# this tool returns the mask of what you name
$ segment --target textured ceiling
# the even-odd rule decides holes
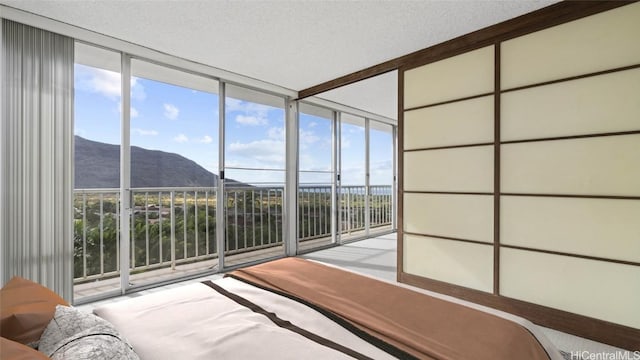
[[[0,0],[0,3],[198,62],[258,79],[295,90],[300,90],[441,42],[537,9],[557,1],[552,0],[526,1],[290,1],[283,0],[245,1],[198,0],[99,0]],[[361,96],[374,106],[356,105],[360,108],[389,116],[395,114],[392,101],[375,101],[375,93],[388,94],[388,90],[378,90],[368,95],[364,93],[367,85],[356,85],[357,90],[334,90],[328,97],[332,100],[350,105],[347,100]],[[385,81],[373,80],[376,87],[396,86],[392,76],[385,76]]]

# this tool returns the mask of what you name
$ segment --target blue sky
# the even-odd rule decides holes
[[[218,173],[218,95],[140,78],[132,78],[131,101],[131,145],[151,149],[177,153],[194,161],[213,173]],[[285,159],[284,134],[284,109],[230,98],[226,98],[226,123],[225,166],[258,169],[284,169]],[[120,74],[77,64],[75,70],[76,83],[75,92],[75,134],[91,140],[113,144],[120,144]],[[330,183],[330,175],[323,172],[330,170],[331,160],[331,134],[330,121],[301,113],[299,134],[300,144],[300,169],[310,171],[300,175],[301,182],[320,183]],[[344,186],[364,184],[364,128],[346,123],[342,125],[342,177]],[[388,133],[371,130],[371,184],[391,184],[391,138]],[[250,183],[283,183],[284,171],[244,170],[226,169],[227,177]]]

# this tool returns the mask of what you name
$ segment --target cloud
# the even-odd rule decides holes
[[[211,136],[207,135],[197,138],[191,138],[191,139],[186,135],[181,133],[174,137],[172,141],[179,143],[189,143],[187,142],[196,143],[209,144],[213,142],[213,138]]]
[[[273,127],[268,130],[267,134],[270,139],[278,140],[280,141],[284,141],[284,132],[283,128],[279,127]]]
[[[76,89],[100,94],[113,100],[119,99],[121,94],[121,77],[120,73],[81,65],[76,65],[75,70],[75,78]]]
[[[383,171],[387,172],[388,171],[392,171],[393,163],[391,159],[386,159],[388,160],[376,161],[372,161],[370,165],[371,171]]]
[[[235,120],[238,124],[252,126],[260,126],[268,124],[269,112],[275,108],[272,107],[256,103],[239,100],[231,98],[227,98],[225,101],[225,109],[227,114],[236,113],[240,113],[235,115]]]
[[[361,165],[360,163],[357,164],[343,164],[341,174],[341,181],[342,185],[364,185],[365,177],[364,160]]]
[[[310,145],[315,143],[320,139],[319,137],[315,135],[313,131],[306,131],[302,129],[300,129],[299,134],[299,143],[302,145]]]
[[[236,99],[227,97],[225,100],[225,110],[229,112],[238,111],[244,111],[243,104],[242,106],[243,102],[240,100]]]
[[[219,170],[218,167],[218,162],[216,161],[213,161],[203,164],[204,168],[211,172],[217,174]]]
[[[370,181],[372,185],[389,185],[393,183],[393,161],[391,159],[372,162],[370,166]]]
[[[273,108],[269,106],[251,102],[244,101],[232,98],[225,98],[225,110],[228,112],[235,112],[254,113],[266,115]]]
[[[173,141],[180,143],[184,143],[189,141],[189,138],[184,134],[180,134],[173,138]]]
[[[75,87],[77,90],[90,92],[100,94],[112,100],[119,100],[121,93],[121,74],[117,72],[81,65],[77,64],[75,68]],[[144,100],[146,96],[143,85],[135,78],[131,78],[131,95],[132,99],[140,100]]]
[[[304,147],[313,144],[319,141],[321,139],[312,131],[307,131],[303,129],[299,129],[299,142],[303,148]],[[267,134],[268,138],[273,140],[284,141],[285,137],[285,130],[281,127],[273,127],[268,130]]]
[[[137,128],[132,128],[131,131],[132,132],[141,136],[155,136],[159,134],[156,130],[148,130]]]
[[[235,119],[236,122],[243,125],[255,126],[266,125],[267,123],[267,119],[263,117],[253,116],[237,115]]]
[[[163,103],[164,111],[164,116],[169,119],[173,120],[177,119],[180,110],[174,105],[165,103],[164,105]]]
[[[139,78],[133,77],[132,77],[130,82],[131,86],[131,98],[135,100],[139,100],[141,101],[146,99],[146,93],[142,84],[142,83]]]
[[[285,156],[285,150],[284,143],[285,142],[271,139],[263,139],[246,143],[234,142],[229,145],[229,152],[242,157],[251,159],[259,162],[263,162],[274,164],[280,167],[284,166]]]
[[[312,123],[311,121],[308,125],[308,127],[312,128],[317,126],[318,125],[317,123],[312,121]]]
[[[139,113],[137,109],[133,107],[130,107],[130,117],[131,119],[139,117]],[[119,102],[118,105],[118,110],[117,108],[118,113],[121,113],[122,106],[122,102]]]

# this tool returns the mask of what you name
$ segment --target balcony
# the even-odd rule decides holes
[[[130,283],[134,285],[149,284],[214,269],[218,267],[218,253],[216,232],[217,188],[132,188],[132,208],[130,242]],[[74,294],[76,299],[99,294],[106,291],[118,289],[120,282],[120,220],[120,189],[80,189],[74,191]],[[224,244],[225,266],[231,266],[283,254],[283,187],[227,187],[224,200],[225,238]],[[339,214],[337,227],[342,239],[356,238],[366,235],[368,226],[370,233],[391,230],[392,218],[392,186],[369,186],[368,192],[366,186],[343,186],[338,189],[337,205]],[[301,251],[332,244],[332,186],[300,186],[298,193],[298,240]],[[366,198],[369,193],[369,210],[367,215]]]

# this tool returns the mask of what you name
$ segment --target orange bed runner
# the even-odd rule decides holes
[[[524,359],[533,360],[550,358],[544,348],[527,329],[518,324],[494,315],[377,280],[310,261],[297,258],[286,258],[230,272],[229,276],[301,301],[325,313],[329,313],[356,328],[358,333],[365,333],[383,343],[391,345],[396,351],[391,353],[401,358],[412,357],[423,359],[470,359],[477,360]]]

